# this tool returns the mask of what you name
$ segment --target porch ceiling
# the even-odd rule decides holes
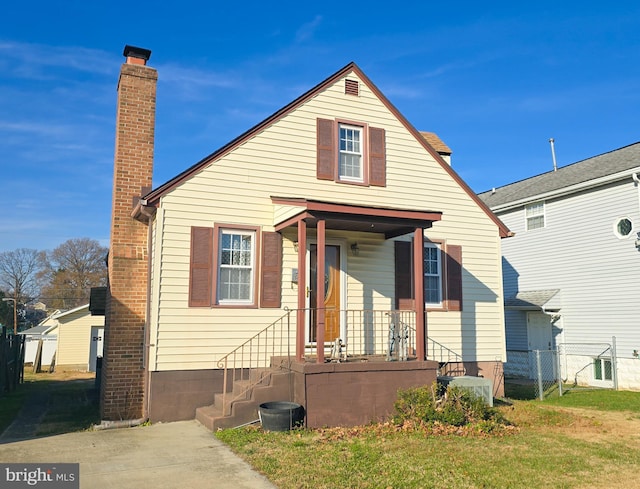
[[[275,223],[275,230],[280,231],[289,227],[297,227],[300,221],[304,220],[308,227],[315,228],[319,220],[324,220],[328,229],[378,233],[383,234],[388,239],[414,232],[416,228],[430,228],[434,221],[441,220],[442,212],[438,211],[411,210],[344,204],[296,198],[272,197],[272,203],[296,208],[297,212],[293,215]]]

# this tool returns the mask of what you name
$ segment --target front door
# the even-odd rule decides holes
[[[310,244],[309,300],[310,314],[308,337],[311,342],[316,342],[317,324],[317,317],[316,310],[320,307],[325,308],[325,343],[330,343],[340,336],[340,298],[341,294],[340,279],[340,245],[325,245],[324,291],[320,294],[321,300],[319,301],[316,289],[317,279],[317,244]]]

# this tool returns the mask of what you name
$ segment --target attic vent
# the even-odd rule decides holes
[[[358,96],[359,94],[359,82],[356,80],[352,80],[346,79],[345,82],[345,94]]]

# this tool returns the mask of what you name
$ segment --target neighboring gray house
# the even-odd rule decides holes
[[[478,195],[516,235],[502,242],[506,335],[508,360],[504,367],[505,375],[529,377],[532,366],[532,351],[560,348],[560,373],[563,379],[589,385],[611,386],[617,380],[620,388],[640,389],[640,239],[640,142],[480,194]],[[612,359],[612,351],[617,351],[617,370]]]

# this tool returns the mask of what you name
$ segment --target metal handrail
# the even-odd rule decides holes
[[[265,328],[224,356],[217,362],[218,368],[223,370],[222,413],[226,415],[230,414],[231,405],[233,401],[243,398],[257,385],[263,382],[270,374],[269,370],[274,357],[286,357],[286,361],[280,364],[280,368],[290,368],[291,362],[291,315],[292,311],[285,307],[285,314]],[[237,381],[243,381],[241,388],[237,386]],[[229,393],[229,383],[233,390]],[[231,369],[231,379],[228,377]]]
[[[291,349],[295,344],[295,325],[293,329],[294,338],[292,340],[292,316],[296,321],[298,310],[285,308],[285,313],[279,318],[218,360],[217,365],[223,372],[222,410],[224,415],[230,414],[231,405],[233,401],[247,397],[251,390],[270,376],[274,358],[281,358],[278,367],[290,370],[292,359]],[[402,325],[407,334],[403,339],[403,356],[397,350],[393,352],[393,359],[404,360],[415,358],[416,353],[415,310],[334,310],[326,309],[325,320],[336,313],[339,324],[345,323],[346,338],[340,338],[344,351],[344,359],[375,356],[390,359],[392,322]],[[456,362],[462,363],[462,355],[427,337],[428,345],[427,358],[438,360],[441,365]],[[310,356],[318,354],[319,345],[313,342],[305,344],[305,353]],[[325,350],[333,346],[334,340],[323,345]]]
[[[453,350],[430,338],[427,338],[427,358],[437,361],[440,365],[440,371],[442,372],[444,368],[453,363],[457,363],[462,365],[461,370],[456,370],[455,373],[461,373],[464,375],[466,372],[464,365],[463,357],[458,353]]]

